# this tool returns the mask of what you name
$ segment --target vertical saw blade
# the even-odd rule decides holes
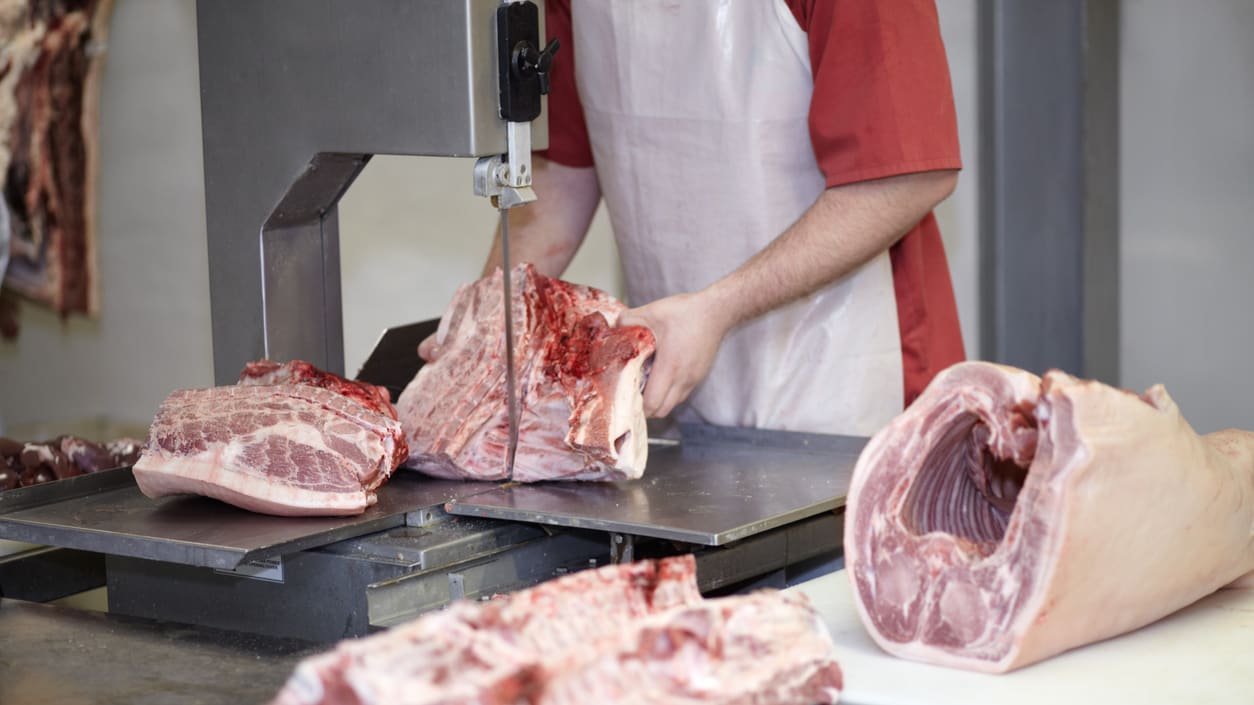
[[[509,442],[506,459],[506,466],[508,477],[512,478],[516,451],[518,442],[518,428],[519,416],[516,381],[515,358],[515,345],[512,310],[511,265],[509,250],[509,225],[508,210],[503,207],[500,211],[500,230],[502,257],[503,287],[505,326],[506,376],[509,427]]]

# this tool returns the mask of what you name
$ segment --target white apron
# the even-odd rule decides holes
[[[677,293],[698,291],[738,267],[790,226],[823,192],[826,183],[817,166],[807,125],[812,79],[805,35],[782,0],[571,0],[577,79],[599,178],[622,259],[630,303],[636,306]],[[723,425],[870,436],[903,409],[902,359],[890,260],[885,253],[828,288],[735,329],[725,340],[708,377],[692,394],[678,418]]]

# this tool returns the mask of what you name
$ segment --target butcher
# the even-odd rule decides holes
[[[646,414],[721,425],[870,436],[909,404],[939,370],[965,358],[952,286],[933,208],[953,191],[961,164],[946,56],[933,0],[765,0],[760,2],[649,0],[547,0],[546,29],[564,48],[554,65],[548,111],[550,147],[535,158],[533,179],[538,202],[509,212],[512,263],[531,262],[544,275],[560,276],[577,252],[601,199],[606,202],[624,271],[630,309],[619,322],[649,326],[657,340],[656,358],[643,396]],[[488,258],[485,275],[502,262],[498,244]],[[419,352],[429,360],[440,354],[432,339]]]

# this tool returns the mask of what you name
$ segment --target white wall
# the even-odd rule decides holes
[[[0,428],[42,422],[53,428],[91,416],[144,425],[171,389],[212,384],[212,375],[194,3],[165,0],[117,0],[105,76],[101,121],[101,197],[99,231],[102,311],[99,321],[73,319],[64,325],[54,314],[25,305],[19,341],[0,344]],[[341,202],[342,266],[347,370],[355,372],[384,327],[438,316],[457,285],[477,275],[490,242],[496,214],[470,191],[470,161],[377,157]],[[966,167],[956,195],[938,210],[950,259],[969,353],[976,349],[975,166],[975,0],[938,1],[952,69]],[[605,212],[601,213],[567,277],[619,293],[622,285]]]
[[[1136,390],[1163,381],[1192,424],[1203,432],[1228,427],[1254,429],[1254,374],[1250,374],[1254,337],[1254,144],[1254,3],[1244,0],[1210,0],[1204,3],[1185,3],[1174,0],[1125,0],[1122,7],[1121,102],[1121,251],[1122,385]]]

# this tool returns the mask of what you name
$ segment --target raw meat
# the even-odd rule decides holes
[[[507,478],[506,457],[509,438],[501,271],[458,290],[435,335],[442,352],[436,361],[423,366],[396,402],[411,450],[406,466],[440,478],[531,481],[556,479],[587,480],[635,479],[642,475],[647,459],[647,436],[641,391],[654,346],[652,332],[640,326],[613,328],[625,306],[602,291],[545,277],[525,263],[512,271],[516,382],[520,416],[514,474]]]
[[[114,457],[107,447],[79,438],[71,436],[64,436],[59,439],[60,451],[68,460],[82,472],[87,473],[95,472],[118,467]]]
[[[47,303],[60,313],[95,313],[98,309],[95,275],[95,229],[96,117],[105,34],[112,0],[0,0],[0,185],[12,228],[11,258],[4,286],[28,298]],[[14,330],[14,321],[7,321],[3,329]]]
[[[23,443],[0,436],[0,491],[38,484],[116,468],[133,464],[139,455],[139,443],[132,439],[120,439],[101,445],[72,435],[65,435],[49,441]]]
[[[152,498],[175,494],[202,494],[257,512],[289,516],[359,514],[376,501],[375,491],[409,453],[399,423],[393,417],[376,411],[361,402],[361,389],[345,382],[334,386],[350,394],[307,384],[243,385],[173,392],[163,403],[151,427],[147,446],[133,470],[140,489]]]
[[[333,651],[302,662],[275,701],[275,705],[422,705],[472,703],[523,705],[666,703],[812,704],[836,702],[842,681],[824,625],[803,597],[773,592],[705,601],[696,588],[694,560],[687,556],[585,571],[485,603],[462,602],[385,633],[364,639],[343,642]]]
[[[131,438],[120,438],[106,443],[106,448],[114,461],[114,467],[131,466],[137,461],[143,450],[144,442]]]
[[[306,361],[297,360],[282,364],[268,360],[260,360],[247,363],[239,378],[238,385],[304,384],[328,389],[355,400],[375,412],[396,419],[397,412],[390,402],[390,395],[386,388],[355,380],[349,380],[335,374],[322,371]]]
[[[1006,672],[1072,648],[1131,631],[1167,615],[1254,571],[1254,434],[1232,430],[1198,436],[1160,384],[1139,395],[1052,371],[1040,379],[1026,371],[975,361],[957,365],[940,374],[913,405],[871,440],[857,463],[848,502],[845,535],[846,562],[862,620],[881,647],[897,656],[980,671]]]

